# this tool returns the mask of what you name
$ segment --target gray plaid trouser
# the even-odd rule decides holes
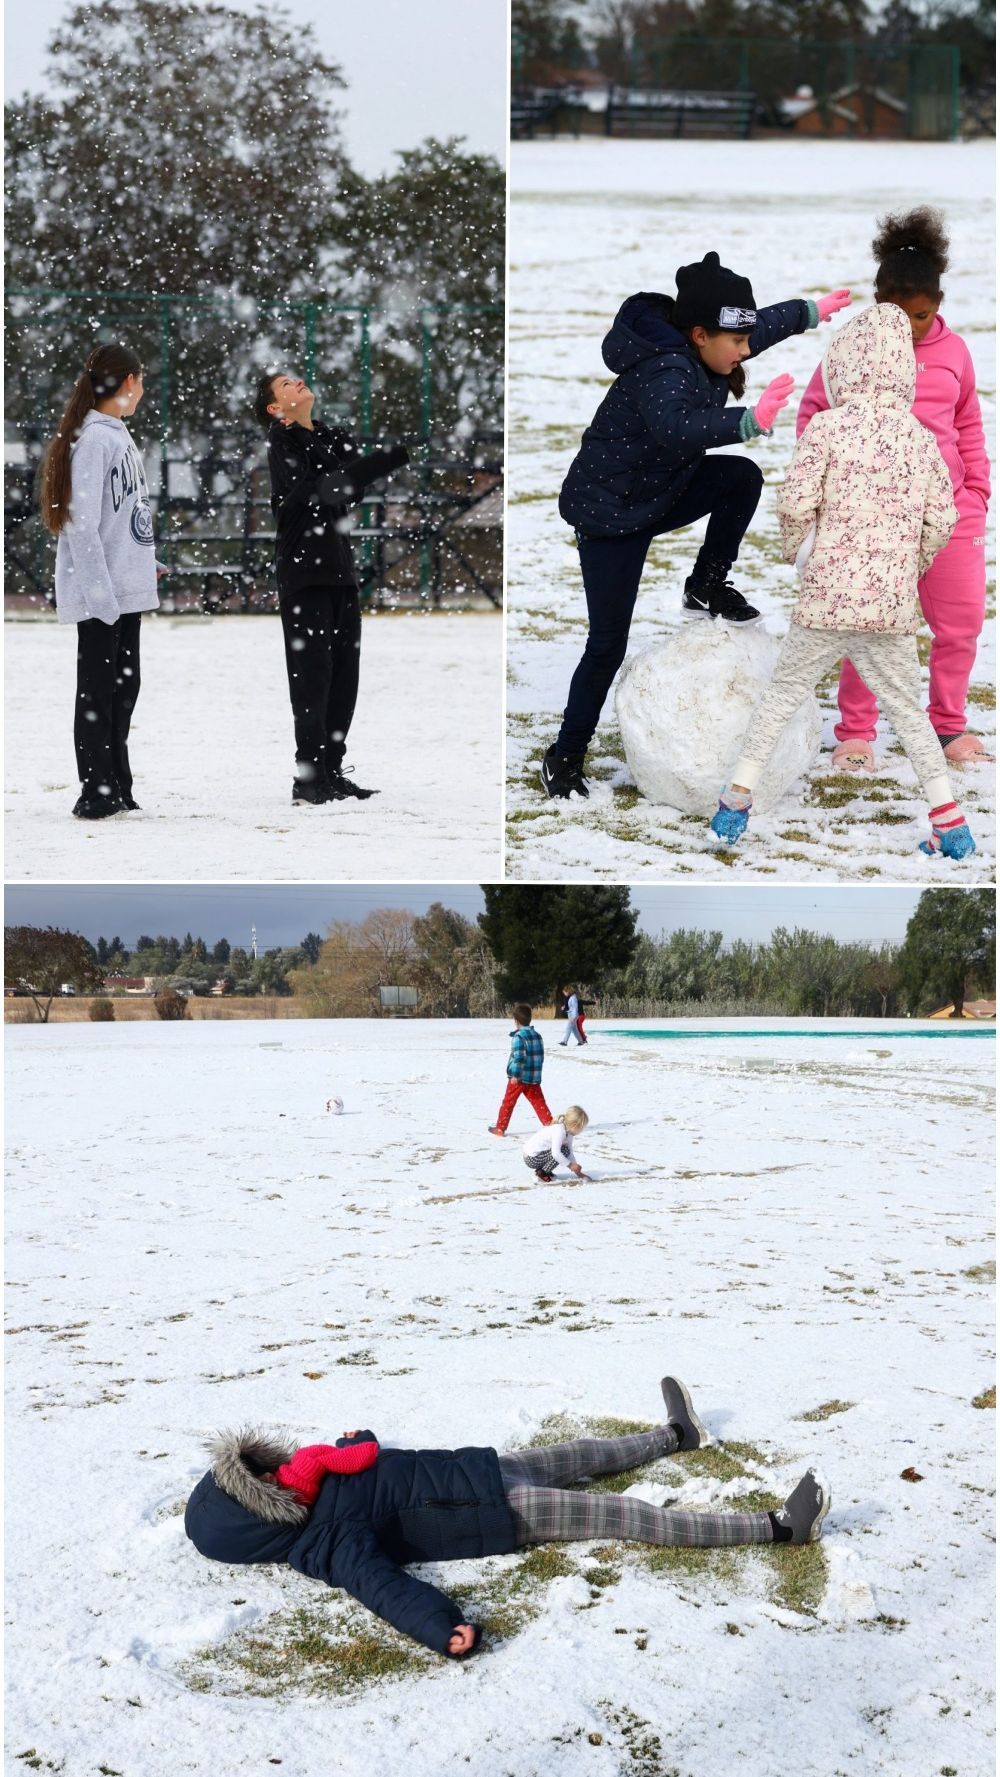
[[[551,1541],[613,1538],[666,1546],[711,1547],[772,1542],[774,1532],[767,1513],[723,1513],[667,1509],[619,1494],[566,1491],[569,1483],[591,1476],[624,1471],[672,1453],[678,1446],[673,1428],[664,1425],[649,1432],[610,1439],[585,1439],[501,1455],[500,1466],[506,1496],[513,1515],[517,1547]]]

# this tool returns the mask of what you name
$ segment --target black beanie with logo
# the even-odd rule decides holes
[[[715,251],[707,253],[702,261],[678,268],[676,273],[677,295],[672,319],[679,328],[688,328],[699,325],[709,329],[743,332],[751,331],[757,322],[756,305],[750,281],[720,264],[719,255]]]

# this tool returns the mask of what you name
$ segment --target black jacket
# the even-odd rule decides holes
[[[603,359],[616,378],[586,432],[562,487],[559,509],[564,520],[586,536],[614,537],[656,527],[667,517],[693,477],[706,450],[739,443],[743,406],[724,411],[730,392],[727,377],[709,372],[684,334],[665,317],[663,296],[640,292],[624,302],[602,346]],[[750,336],[750,356],[756,356],[809,324],[809,311],[805,300],[794,300],[759,310],[757,324]]]
[[[310,430],[297,424],[287,427],[274,420],[269,430],[267,448],[272,510],[277,526],[275,553],[279,596],[285,596],[309,586],[341,587],[356,584],[350,541],[350,510],[373,482],[410,461],[404,445],[362,456],[355,440],[346,430],[329,428],[318,423]]]
[[[288,1523],[288,1495],[251,1477],[235,1490],[258,1506],[253,1512],[221,1487],[211,1469],[197,1484],[187,1504],[184,1527],[201,1554],[228,1563],[285,1562],[305,1575],[344,1590],[403,1633],[444,1655],[454,1627],[466,1620],[458,1606],[441,1591],[403,1571],[405,1564],[471,1558],[514,1551],[514,1523],[505,1495],[496,1451],[491,1448],[465,1448],[454,1451],[381,1449],[374,1466],[353,1476],[327,1475],[313,1509],[298,1523]],[[257,1434],[243,1432],[230,1441],[229,1457],[252,1454]],[[281,1520],[267,1519],[270,1494]],[[370,1440],[374,1434],[365,1431],[342,1443]]]

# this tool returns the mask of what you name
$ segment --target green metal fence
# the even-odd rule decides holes
[[[158,539],[182,561],[185,542],[197,542],[196,561],[246,588],[260,579],[261,545],[269,540],[262,435],[250,413],[255,384],[263,368],[294,368],[317,390],[319,416],[350,427],[363,442],[406,437],[414,464],[395,498],[366,502],[359,513],[361,572],[371,584],[390,557],[416,563],[421,595],[442,587],[442,564],[465,560],[473,584],[492,599],[500,577],[468,541],[461,551],[442,532],[499,480],[503,421],[503,305],[419,305],[405,311],[323,300],[283,301],[133,292],[37,289],[9,291],[6,298],[7,450],[5,529],[15,593],[48,582],[50,545],[29,508],[38,460],[89,350],[100,340],[119,339],[137,352],[145,366],[145,395],[130,426],[147,457]],[[197,566],[187,562],[176,573],[196,576]]]

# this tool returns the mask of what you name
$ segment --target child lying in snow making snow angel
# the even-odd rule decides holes
[[[213,1465],[193,1490],[185,1514],[186,1533],[200,1553],[219,1562],[246,1564],[286,1562],[295,1570],[345,1591],[400,1631],[444,1656],[463,1659],[479,1647],[481,1631],[446,1594],[404,1571],[409,1564],[511,1553],[530,1545],[559,1540],[621,1539],[665,1546],[713,1547],[817,1540],[830,1503],[829,1488],[811,1469],[775,1512],[695,1512],[663,1508],[624,1494],[569,1491],[571,1484],[585,1477],[619,1472],[679,1451],[694,1450],[711,1441],[682,1382],[667,1376],[661,1383],[667,1421],[650,1431],[612,1439],[586,1439],[499,1455],[492,1447],[449,1450],[379,1449],[371,1432],[359,1431],[339,1440],[335,1453],[347,1458],[364,1445],[377,1452],[357,1473],[326,1472],[311,1508],[278,1479],[286,1467],[298,1474],[300,1453],[276,1437],[249,1430],[223,1434],[212,1448]]]

